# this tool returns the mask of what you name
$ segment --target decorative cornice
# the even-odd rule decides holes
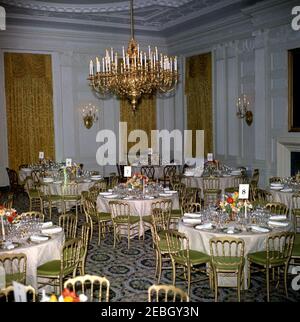
[[[21,8],[36,10],[47,11],[63,12],[72,13],[96,13],[113,12],[129,10],[129,1],[110,2],[99,4],[71,4],[55,3],[44,1],[20,0],[1,0],[1,2],[11,6],[15,6]],[[156,5],[164,6],[168,7],[177,8],[182,6],[194,0],[140,0],[134,2],[134,8],[144,8]]]

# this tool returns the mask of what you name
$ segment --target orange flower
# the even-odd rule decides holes
[[[233,202],[233,198],[232,197],[228,197],[226,201],[230,204],[234,203]]]

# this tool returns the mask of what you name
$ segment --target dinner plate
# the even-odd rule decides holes
[[[282,190],[283,188],[283,186],[271,186],[270,189],[273,190]]]
[[[100,192],[99,194],[103,196],[113,195],[112,194],[112,192]]]
[[[202,216],[202,214],[194,213],[184,213],[184,216],[182,217],[189,218],[201,218]]]
[[[41,243],[49,240],[50,238],[50,236],[42,234],[35,234],[31,236],[30,236],[28,240],[29,242],[36,243]]]
[[[189,218],[183,217],[185,218],[182,218],[183,223],[186,224],[200,224],[202,223],[202,219],[200,218],[196,219],[198,218]]]
[[[112,194],[104,196],[105,198],[110,199],[118,198],[118,195],[114,194]]]
[[[173,195],[170,193],[171,194],[167,193],[160,193],[159,196],[164,197],[170,197]]]
[[[216,226],[211,223],[207,223],[205,224],[195,225],[194,228],[198,230],[212,230],[216,228]]]
[[[255,225],[251,225],[249,228],[250,231],[257,233],[266,233],[271,231],[272,230],[268,227]]]

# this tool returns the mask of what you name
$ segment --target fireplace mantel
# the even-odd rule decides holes
[[[278,138],[277,143],[277,175],[283,177],[289,177],[291,174],[291,152],[300,152],[300,137],[291,137],[287,138]]]

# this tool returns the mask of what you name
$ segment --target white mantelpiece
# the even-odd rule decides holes
[[[300,152],[300,138],[296,138],[294,137],[292,138],[279,138],[277,142],[277,175],[283,177],[289,177],[291,174],[291,152]]]

